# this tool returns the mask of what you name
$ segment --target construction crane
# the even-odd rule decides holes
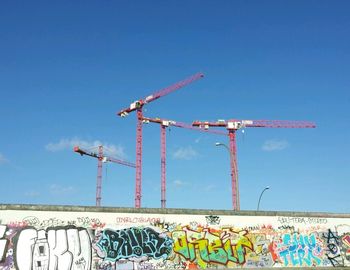
[[[88,150],[83,149],[78,146],[74,146],[74,152],[78,153],[82,156],[85,155],[99,159],[98,160],[97,180],[96,183],[96,206],[99,207],[101,206],[101,201],[102,179],[102,164],[108,162],[118,163],[119,164],[134,168],[137,167],[133,163],[119,159],[111,157],[104,155],[103,148],[101,144],[99,147],[98,145],[98,153],[92,152]]]
[[[231,173],[232,195],[232,206],[234,210],[240,210],[238,179],[237,156],[236,135],[236,131],[243,128],[257,127],[274,128],[314,128],[316,127],[315,123],[306,121],[298,121],[276,120],[242,120],[232,119],[230,120],[219,120],[215,122],[203,121],[194,121],[192,124],[193,126],[202,128],[206,130],[210,127],[224,127],[228,130],[229,142],[230,159]]]
[[[205,76],[202,73],[198,73],[182,81],[178,82],[155,93],[150,95],[143,99],[140,99],[131,103],[129,107],[118,112],[117,114],[122,117],[128,116],[127,115],[135,110],[137,114],[136,141],[136,172],[135,195],[135,208],[141,208],[142,179],[142,132],[143,106],[162,97],[191,83]]]
[[[194,130],[204,132],[221,135],[225,135],[226,137],[226,133],[218,130],[205,130],[198,127],[195,127],[190,124],[187,124],[182,122],[164,119],[156,118],[143,117],[143,123],[155,123],[160,124],[161,137],[161,208],[166,208],[166,128],[170,126]]]

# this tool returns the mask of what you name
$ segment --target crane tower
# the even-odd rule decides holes
[[[166,208],[166,128],[172,126],[176,127],[204,132],[220,135],[226,135],[226,133],[218,130],[205,130],[198,127],[195,127],[190,124],[172,120],[156,118],[143,117],[143,122],[146,123],[152,122],[153,123],[160,124],[161,132],[161,144],[160,142],[161,148],[161,208]]]
[[[103,148],[101,144],[99,147],[98,145],[98,153],[92,152],[88,150],[78,147],[80,146],[75,146],[73,150],[82,156],[85,155],[92,157],[97,158],[98,162],[97,178],[96,183],[96,206],[99,207],[101,206],[101,202],[102,180],[102,164],[106,162],[111,162],[120,164],[126,166],[135,168],[136,167],[133,163],[120,159],[119,159],[104,155]]]
[[[123,117],[127,116],[130,112],[136,111],[137,116],[136,139],[136,172],[135,195],[135,208],[141,208],[142,180],[142,132],[143,106],[177,90],[205,76],[201,73],[198,73],[182,81],[178,82],[155,93],[150,95],[145,98],[137,100],[130,104],[128,108],[123,109],[117,113],[119,116]]]
[[[315,123],[306,121],[298,121],[276,120],[244,120],[232,119],[230,120],[219,120],[215,122],[203,121],[194,121],[192,124],[193,126],[202,128],[207,129],[210,127],[223,127],[228,130],[229,142],[230,157],[231,177],[232,201],[232,208],[235,210],[240,210],[238,183],[237,153],[236,138],[236,131],[242,128],[260,127],[271,128],[314,128],[316,127]]]

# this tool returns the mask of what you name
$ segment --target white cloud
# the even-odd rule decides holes
[[[71,186],[64,187],[56,184],[51,184],[49,188],[50,193],[54,195],[63,195],[72,194],[70,193],[74,192],[74,188]]]
[[[190,160],[198,156],[198,153],[190,146],[186,147],[182,147],[178,149],[178,150],[173,153],[173,158],[175,159],[179,159]]]
[[[8,161],[4,155],[0,153],[0,165],[3,164],[8,163]]]
[[[174,180],[173,183],[174,184],[176,188],[179,188],[190,185],[186,182],[179,180]]]
[[[62,139],[58,142],[54,143],[50,143],[45,146],[46,150],[52,152],[56,152],[66,150],[72,150],[74,146],[78,146],[85,149],[97,148],[98,146],[103,145],[105,152],[112,156],[117,156],[121,158],[125,158],[126,156],[125,152],[123,147],[119,145],[117,146],[113,144],[103,143],[102,142],[98,140],[92,141],[88,141],[82,140],[78,138],[72,138],[70,139]]]
[[[32,191],[29,191],[25,192],[25,196],[30,197],[39,197],[40,195],[40,193],[36,191],[30,190]]]
[[[285,140],[269,140],[265,141],[262,147],[262,150],[267,151],[279,151],[283,150],[289,146],[289,143]]]
[[[210,184],[204,187],[205,192],[206,191],[211,191],[215,189],[216,189],[216,185]]]

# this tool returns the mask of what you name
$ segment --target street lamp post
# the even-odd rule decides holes
[[[231,173],[230,171],[231,179],[232,189],[232,193],[233,199],[232,197],[233,209],[236,210],[240,210],[239,197],[238,177],[236,162],[233,152],[226,144],[218,142],[216,142],[215,145],[218,146],[223,146],[228,152],[230,156],[230,161]]]
[[[261,193],[259,198],[257,207],[257,211],[259,211],[260,202],[262,197],[263,193],[271,187],[268,186],[264,188]]]

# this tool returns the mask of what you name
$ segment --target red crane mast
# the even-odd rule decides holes
[[[198,127],[195,127],[190,124],[185,123],[171,120],[156,118],[143,117],[143,123],[148,123],[150,122],[160,124],[161,132],[161,188],[161,208],[166,208],[166,128],[170,126],[194,130],[204,132],[221,135],[226,135],[226,133],[218,130],[204,130]]]
[[[144,105],[158,99],[191,83],[205,76],[201,73],[198,73],[186,79],[176,83],[144,98],[131,103],[129,107],[122,110],[117,113],[119,116],[123,117],[127,116],[131,112],[136,111],[137,115],[136,141],[136,173],[135,196],[135,208],[141,208],[142,180],[142,126],[143,112],[142,110]]]
[[[215,122],[203,121],[194,121],[192,124],[193,126],[202,128],[206,130],[210,127],[224,127],[228,130],[230,158],[231,174],[232,201],[232,206],[234,210],[240,210],[238,179],[237,156],[236,136],[236,132],[238,129],[252,127],[279,128],[314,128],[316,127],[315,123],[307,121],[299,121],[277,120],[244,120],[233,119],[229,120],[219,120]]]
[[[96,185],[96,205],[97,207],[101,206],[101,200],[102,180],[102,164],[105,162],[111,162],[120,164],[126,166],[135,168],[136,167],[133,163],[123,160],[111,157],[104,155],[103,150],[103,146],[101,145],[99,146],[98,147],[98,153],[92,152],[88,150],[83,149],[78,146],[74,146],[74,152],[78,153],[82,156],[85,155],[99,159],[98,160],[97,178]]]

